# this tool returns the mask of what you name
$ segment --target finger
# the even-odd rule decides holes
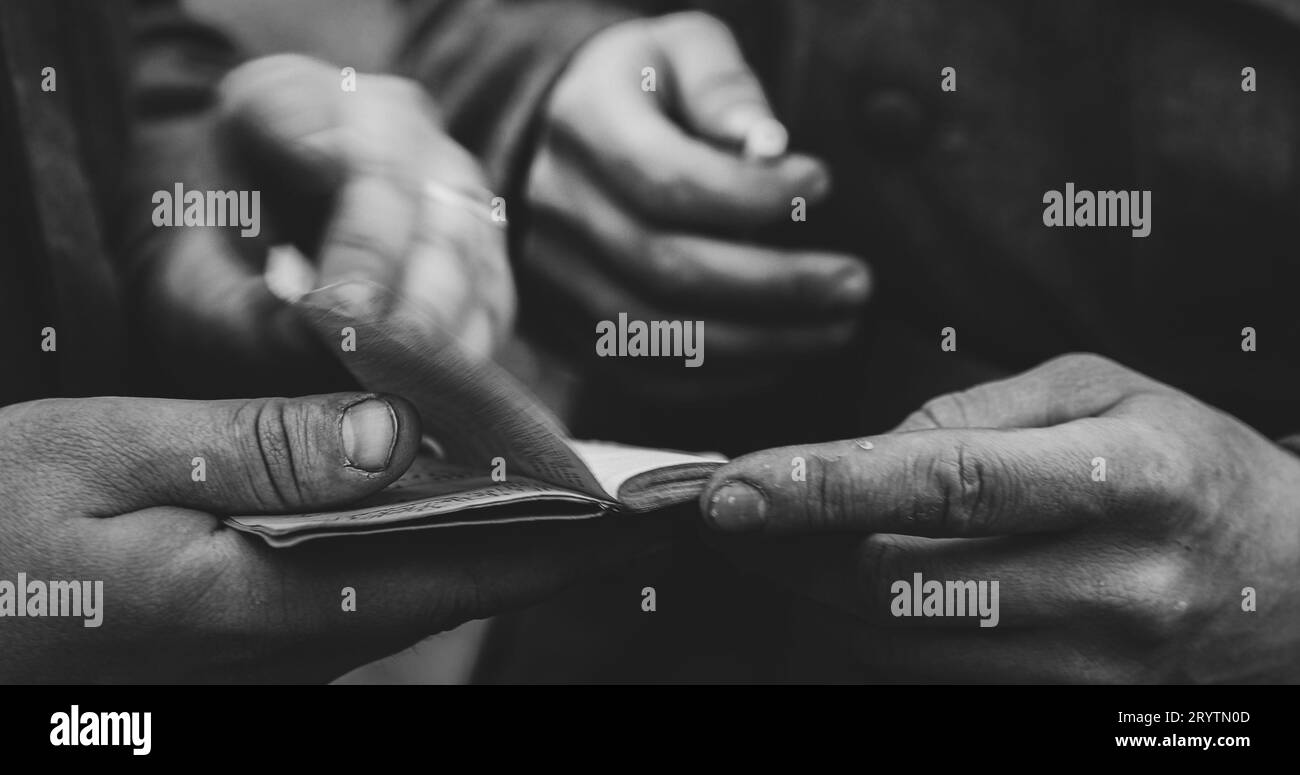
[[[552,139],[558,150],[578,157],[609,189],[638,212],[667,226],[692,227],[739,233],[791,217],[796,197],[811,205],[822,200],[830,193],[831,179],[823,163],[803,154],[791,154],[761,165],[687,136],[663,115],[644,109],[645,118],[619,114],[613,127],[614,116],[591,120],[591,125],[569,131],[574,140],[558,134]]]
[[[345,98],[338,91],[337,71],[320,62],[292,54],[257,59],[231,72],[221,85],[223,121],[252,147],[252,158],[298,184],[302,190],[332,193],[335,204],[317,257],[322,285],[362,278],[393,289],[399,280],[401,263],[414,237],[424,196],[417,173],[423,148],[415,141],[433,126],[424,110],[426,99],[415,85],[398,78],[375,76],[364,91]]]
[[[939,428],[977,428],[1046,427],[1085,417],[1102,415],[1134,392],[1161,389],[1158,383],[1102,357],[1088,354],[1076,354],[1058,357],[1024,373],[932,399],[904,420],[893,432],[901,432]]]
[[[612,269],[652,298],[671,300],[681,305],[696,305],[724,313],[729,310],[778,310],[784,315],[797,318],[811,313],[857,315],[870,293],[870,275],[864,262],[852,256],[821,251],[775,249],[690,234],[665,231],[646,224],[631,215],[582,171],[554,152],[544,149],[534,164],[528,193],[538,219],[561,219],[570,230],[581,233],[593,251],[607,260]]]
[[[1127,419],[1100,418],[1080,420],[1047,429],[999,430],[931,430],[759,452],[734,461],[716,472],[700,501],[708,522],[720,530],[747,532],[882,532],[935,537],[969,537],[1063,531],[1127,515],[1143,515],[1170,504],[1176,493],[1195,492],[1189,470],[1179,451],[1146,443]],[[1112,462],[1104,477],[1096,477],[1094,460],[1100,456]]]
[[[743,231],[790,216],[793,197],[802,197],[810,204],[821,200],[830,192],[830,176],[824,164],[803,154],[788,154],[769,162],[756,162],[691,136],[671,121],[653,95],[644,94],[636,85],[610,81],[606,63],[571,81],[562,81],[548,106],[549,133],[545,140],[575,155],[614,192],[639,212],[666,224]],[[625,66],[641,68],[636,61]]]
[[[349,139],[336,131],[341,125],[338,72],[323,63],[301,55],[287,54],[254,59],[232,70],[218,85],[222,128],[249,153],[258,166],[273,170],[290,181],[292,187],[301,191],[333,191],[347,174],[350,160],[344,141]]]
[[[400,399],[369,394],[345,393],[294,399],[277,398],[203,402],[124,398],[101,398],[41,401],[7,407],[0,415],[5,470],[28,472],[24,477],[5,486],[20,498],[39,498],[53,514],[108,517],[153,506],[174,505],[222,514],[271,513],[323,508],[344,504],[383,488],[409,467],[419,444],[420,425],[413,409]],[[62,483],[51,491],[50,482]]]
[[[323,286],[354,280],[365,280],[390,289],[397,287],[406,255],[414,240],[424,193],[412,189],[409,181],[383,174],[363,174],[344,183],[338,195],[336,209],[327,227],[319,254],[320,281]]]
[[[310,328],[270,290],[251,262],[229,249],[215,229],[190,229],[170,246],[168,260],[157,262],[155,270],[141,274],[141,321],[167,321],[167,325],[156,327],[154,346],[172,374],[183,381],[188,395],[209,398],[247,395],[247,377],[254,374],[288,395],[309,394],[323,389],[346,389],[354,384],[342,366],[328,356]],[[232,379],[232,374],[243,374],[244,381]]]
[[[746,62],[732,33],[725,23],[710,15],[698,12],[686,12],[662,17],[651,29],[669,64],[674,105],[690,129],[707,138],[737,147],[744,145],[751,132],[765,122],[776,122],[759,82]]]
[[[415,313],[389,298],[394,294],[371,283],[343,283],[316,290],[299,299],[293,306],[325,341],[340,342],[340,335],[351,337],[355,346],[343,352],[341,359],[360,384],[408,398],[419,412],[425,432],[437,439],[447,458],[485,466],[498,455],[518,460],[517,467],[525,475],[536,474],[535,466],[549,466],[555,456],[572,458],[573,454],[561,440],[564,430],[514,379],[492,362],[470,357],[435,324],[410,318]],[[512,418],[510,422],[483,422],[484,418]]]
[[[594,321],[618,321],[621,313],[631,320],[685,320],[697,314],[688,309],[665,309],[647,303],[610,277],[588,257],[578,253],[571,235],[561,235],[557,224],[551,223],[533,228],[526,246],[531,272],[543,278],[553,287],[565,289],[566,295]],[[841,348],[851,341],[856,329],[856,320],[835,320],[822,323],[784,324],[752,323],[709,316],[703,318],[701,341],[709,358],[747,360],[783,357],[807,357]],[[597,335],[593,331],[593,346]]]
[[[490,221],[487,202],[472,201],[431,183],[415,241],[405,261],[398,289],[401,304],[411,307],[410,319],[427,320],[457,337],[466,352],[487,357],[513,325],[515,292],[507,261],[504,229]]]

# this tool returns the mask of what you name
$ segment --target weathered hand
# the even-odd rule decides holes
[[[295,399],[262,399],[202,402],[122,398],[37,401],[0,408],[0,584],[0,665],[0,682],[324,681],[457,624],[536,601],[582,575],[612,566],[655,547],[645,522],[549,526],[323,540],[292,549],[270,549],[258,539],[225,528],[217,515],[315,510],[347,502],[383,488],[409,466],[419,445],[420,427],[414,409],[400,399],[370,394],[337,394]],[[85,627],[86,616],[16,616],[19,573],[31,582],[102,582],[97,626]],[[343,610],[343,589],[354,590],[355,611]]]
[[[1234,419],[1178,391],[1096,356],[1066,356],[1019,376],[932,400],[889,435],[765,451],[739,459],[719,471],[701,501],[709,523],[718,530],[762,534],[764,538],[722,542],[730,554],[860,618],[862,658],[884,676],[967,680],[1156,681],[1300,681],[1300,459]],[[980,628],[975,616],[901,616],[913,607],[915,574],[927,581],[999,582],[997,626]],[[792,477],[802,461],[807,477]],[[829,534],[795,540],[792,534]]]

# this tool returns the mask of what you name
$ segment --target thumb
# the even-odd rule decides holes
[[[669,69],[679,112],[686,125],[697,134],[723,144],[745,147],[746,151],[769,157],[779,156],[785,152],[788,137],[782,124],[776,120],[758,79],[744,59],[739,46],[726,24],[710,15],[696,11],[665,17],[656,31],[660,47],[670,64]]]
[[[155,506],[181,506],[219,514],[268,513],[327,508],[349,502],[383,488],[407,470],[417,451],[421,434],[418,417],[408,403],[394,397],[370,394],[343,393],[290,399],[278,398],[205,402],[130,398],[54,399],[10,406],[0,412],[0,493],[38,506],[39,513],[84,516],[111,516]]]

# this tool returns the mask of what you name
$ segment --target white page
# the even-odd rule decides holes
[[[604,491],[617,498],[621,487],[629,480],[642,474],[678,465],[693,465],[701,463],[726,461],[723,456],[710,453],[693,454],[675,451],[635,447],[600,441],[573,441],[570,445],[593,474]]]

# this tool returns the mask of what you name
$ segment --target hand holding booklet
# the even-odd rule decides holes
[[[622,513],[642,513],[694,501],[722,458],[570,439],[553,415],[510,375],[491,362],[469,359],[455,342],[428,321],[404,310],[390,293],[370,283],[349,282],[314,291],[295,302],[298,309],[335,348],[345,327],[355,330],[355,351],[341,353],[346,366],[365,389],[399,395],[411,401],[419,412],[428,443],[406,474],[380,492],[336,511],[288,515],[244,515],[227,517],[228,526],[258,535],[274,546],[288,546],[318,538],[426,528],[532,521],[594,518]]]

